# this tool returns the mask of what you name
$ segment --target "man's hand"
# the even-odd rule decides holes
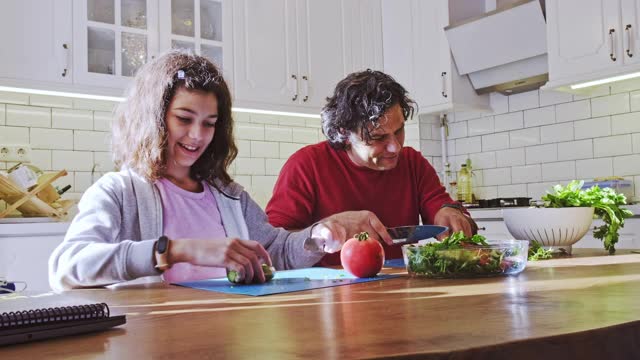
[[[448,207],[442,207],[436,214],[434,220],[434,225],[445,226],[449,228],[449,235],[455,232],[462,231],[468,237],[472,236],[477,231],[477,227],[471,218],[460,211],[456,209]],[[443,236],[448,234],[444,233]]]
[[[379,241],[383,241],[389,245],[393,244],[391,237],[384,226],[374,213],[367,211],[347,211],[332,215],[320,221],[314,228],[312,232],[312,237],[324,239],[324,251],[332,253],[340,250],[345,241],[355,234],[365,231],[369,233],[369,236]]]

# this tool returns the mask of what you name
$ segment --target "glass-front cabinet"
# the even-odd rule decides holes
[[[187,49],[210,59],[227,71],[226,64],[231,63],[231,59],[224,58],[230,55],[225,54],[223,41],[229,32],[223,27],[223,19],[231,19],[231,9],[224,10],[223,0],[74,0],[74,84],[112,88],[121,92],[142,65],[163,51],[173,48]]]
[[[165,0],[160,2],[160,49],[178,48],[190,50],[211,60],[217,65],[224,69],[228,63],[224,58],[224,41],[230,35],[223,25],[223,19],[231,19],[230,9],[224,9],[222,0]]]
[[[158,52],[158,25],[157,6],[154,0],[76,0],[74,4],[74,29],[78,29],[74,34],[74,67],[75,71],[74,82],[80,84],[119,88],[124,87],[140,66]]]

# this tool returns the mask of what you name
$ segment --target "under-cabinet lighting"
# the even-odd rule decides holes
[[[25,88],[0,86],[0,91],[30,94],[66,97],[75,98],[121,102],[126,99],[123,97],[96,95],[68,92],[42,90]],[[236,112],[262,114],[288,116],[320,119],[320,114],[313,114],[292,112],[276,111],[245,108],[239,108],[233,107],[231,111]]]
[[[599,85],[620,81],[635,78],[640,77],[640,72],[633,73],[617,76],[612,77],[598,80],[575,84],[570,86],[571,89],[579,89]]]

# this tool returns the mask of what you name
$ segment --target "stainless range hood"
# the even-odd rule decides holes
[[[445,31],[455,63],[460,75],[468,75],[476,93],[483,94],[496,91],[508,95],[537,89],[548,81],[548,72],[546,34],[546,25],[541,3],[537,0],[526,0],[514,3],[506,7],[497,9],[477,17],[446,27]]]

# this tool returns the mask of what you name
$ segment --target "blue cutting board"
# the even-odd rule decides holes
[[[237,294],[253,296],[259,296],[299,291],[345,285],[375,281],[389,279],[398,277],[401,275],[394,275],[382,274],[369,278],[357,278],[347,272],[348,271],[327,268],[316,267],[293,270],[283,271],[277,271],[272,281],[261,284],[232,284],[225,278],[176,283],[175,285],[183,286],[196,289],[233,294]]]
[[[398,259],[390,259],[385,261],[384,263],[384,267],[397,268],[405,268],[404,259],[400,258]]]

